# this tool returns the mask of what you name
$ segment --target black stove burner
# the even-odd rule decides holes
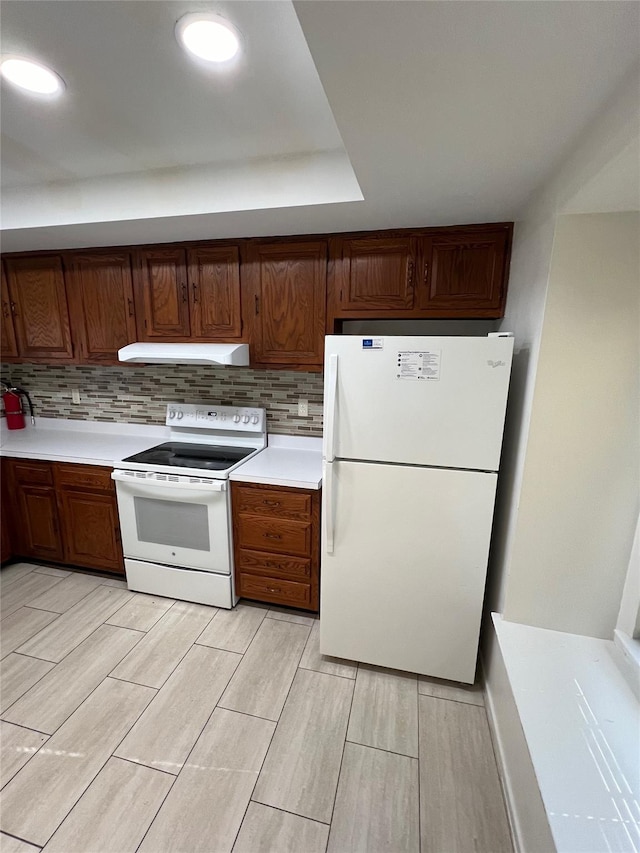
[[[225,470],[251,454],[255,448],[244,448],[210,445],[173,442],[167,442],[126,458],[123,462],[128,462],[208,470]]]

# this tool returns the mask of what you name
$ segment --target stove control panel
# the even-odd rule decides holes
[[[256,408],[209,405],[195,405],[172,403],[167,405],[166,424],[172,427],[194,428],[255,433],[262,433],[266,431],[266,413],[264,409]]]

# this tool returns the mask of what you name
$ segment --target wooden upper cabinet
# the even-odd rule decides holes
[[[478,317],[497,318],[503,316],[505,303],[508,265],[512,230],[512,224],[502,223],[497,225],[452,227],[414,230],[407,234],[398,233],[336,237],[330,241],[330,269],[328,295],[329,329],[333,331],[333,320],[368,317],[385,318],[469,318]]]
[[[495,230],[452,233],[435,234],[424,241],[423,285],[418,292],[419,308],[441,316],[500,316],[504,306],[504,291],[506,287],[506,273],[507,247],[511,229],[501,228]]]
[[[12,313],[11,301],[9,293],[6,279],[3,268],[1,278],[1,324],[0,355],[4,358],[12,358],[18,356],[18,352]]]
[[[402,311],[413,309],[416,269],[417,240],[411,237],[363,237],[354,239],[348,238],[335,240],[335,297],[340,310],[370,312],[393,309]]]
[[[10,295],[14,310],[14,324],[19,357],[54,361],[74,361],[62,260],[60,256],[39,256],[15,258],[5,260]]]
[[[170,338],[181,340],[190,337],[190,326],[186,262],[185,249],[168,249],[146,250],[135,252],[134,281],[136,300],[136,310],[138,334],[139,339],[150,341]]]
[[[247,248],[246,263],[243,269],[243,288],[246,314],[253,314],[253,363],[266,364],[322,365],[324,345],[327,262],[327,247],[325,241],[310,242],[250,243]]]
[[[252,364],[316,370],[322,367],[324,333],[341,332],[343,319],[498,318],[504,315],[513,223],[486,224],[282,238],[262,238],[140,247],[121,247],[5,257],[2,285],[2,356],[10,361],[108,363],[117,361],[117,350],[133,341],[250,342]]]
[[[223,246],[218,245],[182,249],[145,250],[136,252],[134,283],[138,336],[140,340],[204,341],[238,339],[242,332],[240,302],[240,268],[238,247],[234,245]]]
[[[240,301],[240,275],[239,252],[237,245],[208,248],[196,248],[188,250],[189,287],[191,319],[191,338],[202,339],[239,338],[242,331]]]
[[[87,362],[117,361],[117,353],[119,349],[136,340],[136,327],[130,253],[120,253],[75,255],[70,258],[69,295],[74,333],[79,343],[81,360]]]

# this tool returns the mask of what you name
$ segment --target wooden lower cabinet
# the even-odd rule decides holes
[[[13,553],[13,523],[9,509],[10,505],[9,498],[10,493],[9,486],[9,460],[3,457],[0,461],[0,482],[1,496],[0,519],[0,563],[4,563],[12,557]]]
[[[53,483],[53,467],[50,462],[19,460],[9,460],[9,477],[10,513],[13,529],[13,547],[15,555],[62,562],[64,557],[55,487]]]
[[[108,468],[67,463],[51,463],[45,461],[6,459],[5,464],[8,497],[4,498],[10,506],[3,506],[3,517],[7,516],[11,519],[12,533],[12,549],[15,556],[47,560],[124,575],[124,569],[115,492]]]
[[[123,560],[116,500],[109,469],[69,464],[58,464],[56,472],[57,496],[62,522],[66,563],[123,574]]]
[[[320,491],[235,482],[232,485],[232,503],[236,594],[240,596],[267,603],[279,604],[314,611],[318,610],[320,542],[319,526],[320,510]]]

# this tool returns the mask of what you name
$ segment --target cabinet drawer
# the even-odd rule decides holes
[[[254,598],[263,601],[310,608],[310,585],[269,577],[258,576],[244,573],[239,573],[239,579],[240,583],[237,592],[241,597]]]
[[[308,520],[311,515],[311,498],[309,494],[276,490],[248,488],[234,485],[233,499],[236,510],[240,512],[297,520]]]
[[[111,477],[111,469],[94,466],[88,466],[77,464],[58,464],[56,475],[57,483],[60,487],[87,488],[103,491],[111,491],[113,488]]]
[[[12,471],[16,482],[22,484],[49,485],[53,485],[53,478],[52,467],[49,462],[23,461],[12,460]]]
[[[270,575],[274,577],[292,577],[308,582],[311,575],[311,559],[291,556],[271,555],[243,549],[239,549],[237,553],[237,567],[239,571],[264,575]]]
[[[253,515],[238,515],[238,521],[239,547],[304,556],[311,556],[311,524],[292,520],[271,519]]]

